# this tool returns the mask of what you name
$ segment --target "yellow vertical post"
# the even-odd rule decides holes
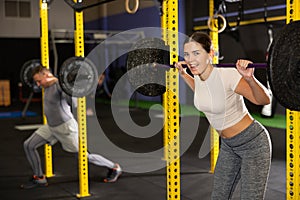
[[[287,157],[286,168],[286,179],[287,177],[286,184],[286,194],[287,200],[299,200],[300,198],[300,189],[299,191],[300,184],[300,180],[299,167],[300,163],[299,150],[300,138],[299,134],[300,130],[300,113],[295,111],[292,111],[287,109],[286,112],[287,117],[286,126],[286,144],[287,152],[286,159]]]
[[[166,73],[166,92],[163,97],[164,97],[164,120],[165,124],[164,131],[166,141],[165,145],[166,151],[165,150],[166,155],[167,171],[167,199],[171,200],[175,200],[180,199],[180,156],[179,117],[179,97],[178,74],[177,69],[172,69]],[[163,38],[166,39],[167,44],[170,46],[170,63],[177,62],[178,60],[178,0],[167,0],[163,2],[163,14],[166,15],[162,22],[162,27],[167,29],[163,34]]]
[[[85,197],[90,196],[89,192],[88,175],[88,169],[87,146],[87,128],[86,123],[87,125],[86,116],[86,98],[81,96],[78,100],[77,111],[78,131],[79,143],[78,162],[79,168],[78,166],[79,172],[79,194],[77,194],[77,197],[82,198],[80,197]],[[75,51],[75,56],[80,57],[84,57],[84,28],[83,11],[77,12],[75,10],[75,29],[74,33]],[[75,2],[79,2],[79,0],[74,0]]]
[[[168,141],[168,135],[169,125],[167,122],[166,117],[166,113],[167,113],[165,109],[167,108],[167,100],[168,92],[166,89],[166,91],[163,95],[162,103],[164,110],[165,115],[164,116],[164,127],[163,132],[164,152],[164,160],[167,160],[168,152],[168,147],[167,149]],[[166,10],[167,6],[166,5],[166,1],[163,1],[161,6],[162,6],[161,24],[162,32],[162,38],[165,42],[166,44],[167,40],[167,19]],[[166,72],[166,81],[168,72]]]
[[[162,39],[165,41],[167,41],[167,36],[168,38],[167,34],[168,36],[167,28],[168,24],[167,26],[167,1],[162,1],[162,10],[161,21],[162,35]]]
[[[41,29],[40,27],[41,33],[40,32],[41,60],[41,64],[48,69],[49,69],[49,54],[48,33],[48,5],[46,1],[47,0],[40,0],[40,23]],[[45,176],[47,177],[51,177],[53,176],[52,157],[52,148],[50,145],[46,144],[45,146],[44,144],[45,162]],[[47,122],[45,115],[43,113],[43,123],[46,124]],[[42,98],[44,98],[44,90],[42,90]]]
[[[210,128],[211,140],[210,138],[211,143],[211,147],[210,162],[211,166],[210,167],[210,173],[214,173],[214,171],[218,156],[219,152],[219,136],[216,130],[212,128]],[[213,26],[213,31],[210,31],[210,35],[212,39],[212,44],[215,52],[213,60],[213,64],[218,64],[219,59],[218,54],[219,56],[218,41],[218,27]],[[210,0],[209,3],[209,17],[213,18],[214,14],[214,0]],[[212,19],[212,23],[214,24],[218,24],[217,19]]]
[[[162,38],[165,42],[166,45],[167,43],[168,34],[167,29],[167,14],[166,16],[167,8],[167,1],[163,1],[162,4],[162,11],[161,22],[162,34]],[[164,160],[167,160],[168,152],[168,147],[167,149],[168,141],[168,137],[169,123],[167,123],[166,115],[164,115],[164,133],[163,137],[164,145]],[[163,101],[162,99],[163,107],[166,108],[167,108],[167,103],[168,91],[166,88],[166,92],[163,95]],[[166,81],[167,79],[168,71],[167,73],[166,71]],[[165,109],[163,113],[167,113]]]
[[[299,136],[300,130],[300,111],[294,111],[287,109],[286,112],[286,154],[287,152],[286,159],[286,200],[300,200],[300,134]],[[293,21],[300,20],[300,0],[296,0],[292,1],[288,0],[286,2],[286,22],[287,24]]]

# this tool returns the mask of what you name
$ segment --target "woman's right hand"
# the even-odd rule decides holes
[[[175,64],[176,69],[177,68],[179,73],[181,74],[179,75],[185,75],[186,73],[186,68],[182,66],[184,65],[186,65],[188,64],[184,61],[180,61],[176,63]]]

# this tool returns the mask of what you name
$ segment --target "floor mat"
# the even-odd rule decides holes
[[[23,117],[26,116],[24,117],[28,117],[37,116],[37,113],[29,111],[26,112],[24,116],[23,116],[22,116],[22,112],[20,111],[14,111],[10,112],[0,112],[0,119],[3,118],[16,118]]]

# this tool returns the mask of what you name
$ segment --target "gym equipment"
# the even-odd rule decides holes
[[[128,53],[127,60],[127,70],[136,69],[127,73],[128,78],[130,83],[136,88],[138,92],[146,96],[157,96],[163,94],[165,91],[165,86],[163,86],[165,82],[165,73],[166,69],[157,67],[153,67],[153,63],[169,63],[169,51],[168,53],[169,48],[164,44],[164,41],[158,38],[148,38],[137,41],[137,43],[133,45],[133,50]],[[142,84],[146,82],[151,84]]]
[[[95,3],[87,4],[82,3],[84,2],[75,2],[72,0],[64,0],[74,11],[79,12],[83,11],[83,10],[97,6],[103,4],[108,3],[114,1],[116,0],[101,0]]]
[[[98,80],[98,74],[97,70],[92,61],[87,58],[79,57],[71,57],[64,61],[59,72],[58,77],[60,85],[63,91],[67,94],[74,97],[81,97],[86,96],[92,92],[97,86]]]
[[[132,9],[131,10],[129,4],[131,3],[129,1],[131,0],[125,0],[125,8],[127,12],[127,13],[131,14],[135,14],[137,11],[139,7],[139,0],[135,0],[134,3],[134,8]]]
[[[262,117],[271,118],[274,116],[276,108],[277,102],[272,92],[268,78],[267,77],[267,82],[266,86],[268,90],[269,94],[271,98],[270,97],[271,101],[270,104],[265,105],[262,107],[261,114]],[[272,25],[268,24],[267,19],[267,10],[266,6],[267,4],[265,3],[264,9],[265,9],[265,16],[264,18],[267,25],[267,30],[269,41],[269,43],[267,47],[266,57],[266,61],[268,60],[268,56],[273,39],[273,29]]]
[[[20,79],[23,85],[30,89],[35,93],[41,92],[41,88],[35,84],[35,82],[33,80],[32,73],[32,69],[40,65],[41,63],[42,62],[38,59],[33,59],[24,63],[21,68],[20,75]]]
[[[137,41],[137,43],[133,45],[132,50],[128,54],[126,63],[127,67],[128,73],[127,73],[129,81],[134,88],[137,88],[138,92],[146,96],[155,96],[162,95],[165,91],[165,85],[164,87],[165,79],[165,71],[171,69],[169,68],[174,68],[174,65],[167,64],[170,58],[168,49],[170,48],[164,44],[164,41],[158,38],[148,38]],[[268,67],[266,63],[255,63],[248,66],[249,67],[264,68]],[[235,67],[235,64],[227,63],[217,64],[218,67]],[[142,84],[144,83],[150,83],[148,84]]]
[[[92,92],[97,86],[98,79],[98,75],[97,70],[92,61],[87,58],[79,57],[72,57],[63,62],[58,75],[59,83],[63,91],[67,94],[74,97],[81,97],[86,96]],[[32,90],[34,92],[40,92],[41,88],[36,85],[32,77],[32,69],[35,67],[41,65],[40,60],[36,59],[27,61],[21,68],[20,76],[22,83]]]
[[[268,79],[270,82],[271,88],[274,95],[280,104],[289,109],[294,110],[300,110],[300,58],[299,54],[300,50],[300,36],[299,32],[300,28],[300,21],[294,21],[284,26],[272,43],[267,63],[254,63],[248,67],[263,68],[267,68],[268,74]],[[138,88],[137,91],[146,96],[155,96],[163,94],[165,91],[165,87],[159,83],[164,83],[164,75],[163,71],[173,66],[169,64],[170,55],[167,49],[170,49],[165,44],[163,40],[156,38],[147,38],[139,41],[133,46],[132,51],[128,53],[127,62],[127,70],[138,69],[128,74],[129,81],[134,88]],[[217,67],[234,67],[236,64],[218,64]],[[140,86],[141,80],[148,79],[147,84]]]
[[[292,110],[300,111],[300,46],[300,36],[299,32],[300,28],[300,21],[294,21],[284,26],[282,30],[273,41],[271,46],[269,55],[268,60],[268,79],[270,83],[270,86],[274,96],[280,104],[289,109]]]
[[[220,14],[217,14],[213,16],[208,18],[207,23],[207,25],[210,30],[210,31],[214,31],[214,27],[218,28],[217,29],[217,32],[220,33],[224,31],[227,25],[227,21],[226,21],[225,17]],[[222,24],[221,28],[217,27],[219,26],[214,23],[213,22],[214,19],[219,19],[219,18],[221,19],[221,23],[219,24]]]
[[[298,30],[300,29],[300,21],[295,21],[286,25],[273,41],[271,46],[267,64],[265,63],[254,63],[248,67],[267,68],[268,74],[268,78],[273,94],[280,104],[291,110],[300,110],[300,61],[299,57],[300,43],[300,35]],[[156,38],[147,38],[138,41],[128,54],[127,61],[127,68],[130,73],[128,73],[129,82],[142,94],[148,96],[157,96],[165,93],[165,71],[173,66],[168,64],[170,58],[168,49],[163,40]],[[88,58],[73,57],[66,60],[63,64],[58,75],[60,84],[64,92],[71,96],[80,97],[90,94],[97,86],[98,74],[95,66]],[[31,88],[35,87],[30,73],[32,68],[37,65],[38,60],[32,60],[24,64],[21,71],[21,79],[24,84]],[[234,67],[234,64],[218,64],[217,67]],[[146,82],[150,84],[142,85]]]

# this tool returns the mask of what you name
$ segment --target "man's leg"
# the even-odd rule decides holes
[[[90,154],[89,152],[88,157],[89,162],[94,164],[98,166],[103,166],[108,168],[109,170],[109,171],[106,178],[105,177],[104,182],[113,182],[117,181],[118,177],[122,174],[122,170],[118,163],[114,163],[111,161],[98,154]]]
[[[44,145],[48,142],[45,139],[38,135],[39,134],[33,133],[24,143],[24,148],[27,159],[29,162],[32,168],[33,172],[33,174],[39,176],[43,176],[43,170],[42,172],[41,162],[39,154],[37,150],[40,146]]]
[[[68,152],[74,153],[78,153],[78,125],[75,119],[73,119],[60,126],[53,128],[51,128],[51,131],[54,135],[57,140],[61,143],[64,150]],[[106,182],[115,182],[121,174],[122,172],[121,168],[118,164],[111,161],[98,154],[92,154],[88,153],[88,160],[89,162],[98,166],[107,167],[109,170],[107,177],[103,180]]]
[[[47,181],[43,174],[40,157],[37,148],[47,143],[47,140],[35,133],[33,133],[24,143],[24,148],[27,159],[33,171],[33,176],[29,183],[21,185],[22,188],[27,189],[39,186],[45,186],[47,185]]]

